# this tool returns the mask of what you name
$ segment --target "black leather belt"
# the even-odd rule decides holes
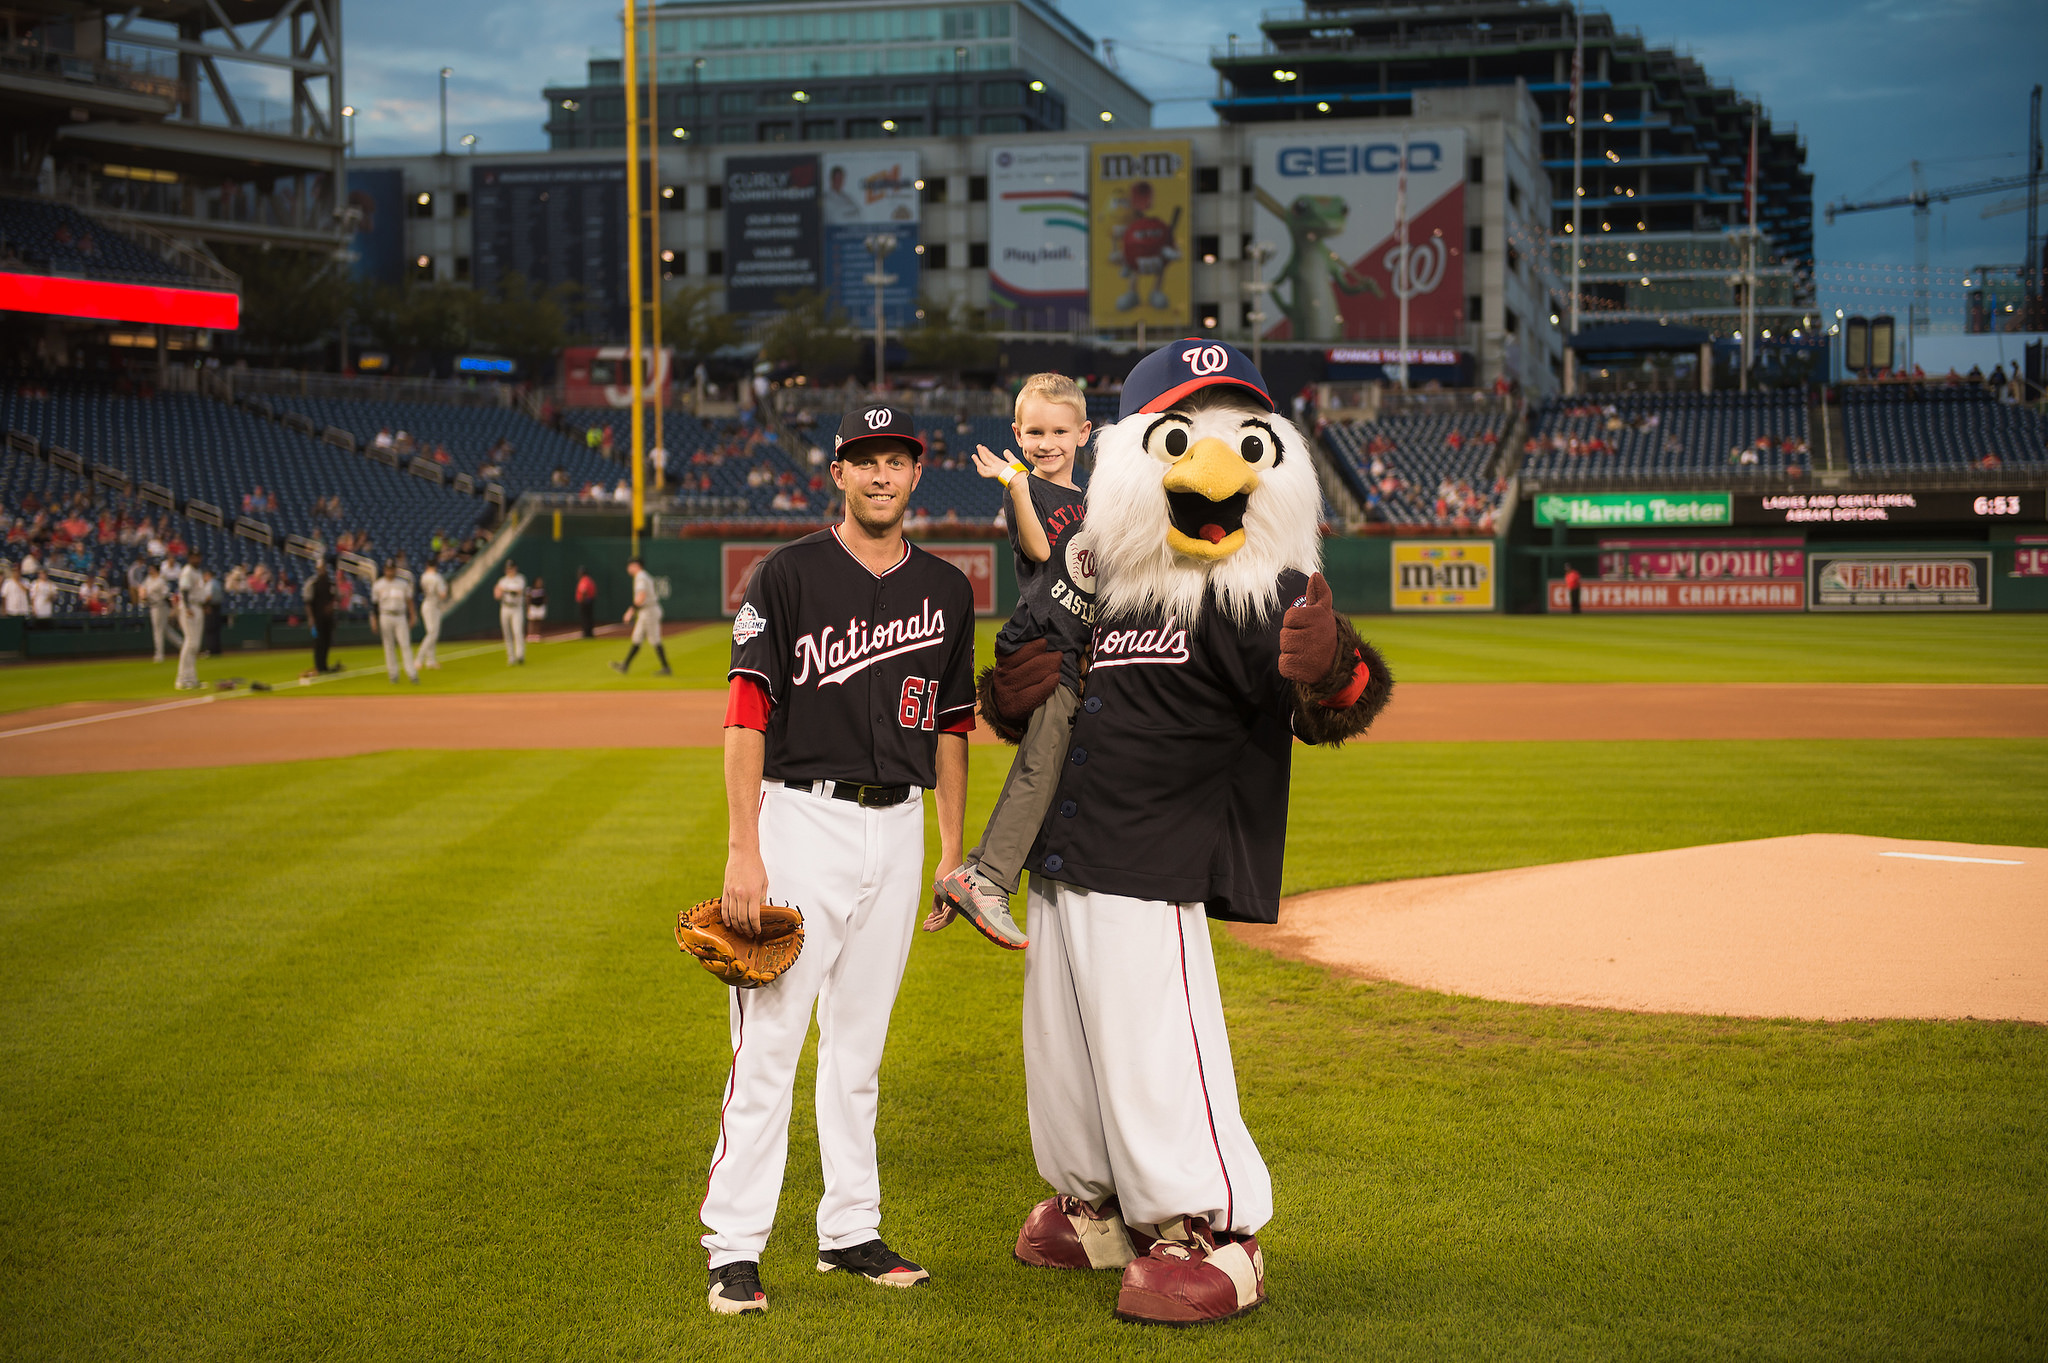
[[[824,781],[825,793],[830,798],[856,803],[864,808],[884,808],[896,806],[911,798],[915,788],[907,784],[886,786]],[[820,783],[786,780],[783,783],[787,789],[812,793]]]

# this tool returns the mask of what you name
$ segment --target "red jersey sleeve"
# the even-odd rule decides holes
[[[765,687],[757,677],[750,675],[737,675],[731,678],[724,727],[742,727],[765,732],[774,707]]]

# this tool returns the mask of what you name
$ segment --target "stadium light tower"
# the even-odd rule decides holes
[[[897,282],[897,276],[884,272],[884,262],[898,244],[898,237],[893,231],[873,233],[865,238],[864,246],[874,259],[874,269],[865,280],[874,286],[875,364],[875,385],[878,395],[885,383],[885,326],[884,293],[886,286]]]
[[[440,138],[440,154],[444,156],[448,154],[447,131],[447,83],[453,73],[451,67],[443,66],[439,72]]]

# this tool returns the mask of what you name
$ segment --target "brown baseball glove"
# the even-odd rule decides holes
[[[676,930],[677,946],[694,957],[714,976],[735,988],[754,989],[771,983],[798,959],[804,939],[802,911],[792,906],[762,904],[760,911],[760,935],[751,936],[726,924],[720,916],[720,899],[713,897],[679,913]]]

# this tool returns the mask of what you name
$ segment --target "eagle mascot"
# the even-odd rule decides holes
[[[1023,1026],[1030,1128],[1038,1170],[1058,1193],[1033,1209],[1017,1237],[1016,1258],[1031,1266],[1121,1271],[1118,1317],[1179,1326],[1226,1320],[1265,1301],[1265,1264],[1255,1235],[1272,1214],[1271,1179],[1241,1115],[1206,920],[1276,922],[1294,741],[1337,745],[1366,731],[1393,686],[1385,664],[1336,611],[1319,567],[1321,491],[1305,436],[1277,412],[1257,368],[1230,345],[1191,338],[1155,351],[1135,366],[1123,390],[1118,422],[1099,433],[1079,552],[1093,555],[1096,626],[1062,776],[1032,854]],[[1027,645],[983,676],[982,711],[996,729],[1014,734],[1057,681],[1058,655]]]

